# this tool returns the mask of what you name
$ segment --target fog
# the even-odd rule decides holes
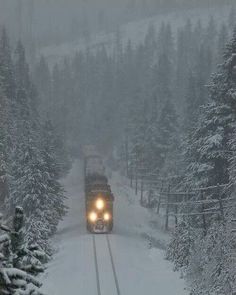
[[[0,0],[0,211],[0,231],[6,233],[0,236],[0,294],[42,295],[38,279],[44,283],[43,293],[48,295],[85,294],[92,295],[96,294],[163,295],[200,295],[236,295],[235,249],[236,193],[236,0]],[[87,173],[85,151],[90,151],[91,168],[96,161],[100,169]],[[48,266],[46,275],[37,275],[45,271],[45,262]],[[105,235],[94,235],[101,230]]]
[[[202,94],[199,104],[207,98],[206,84],[217,64],[221,44],[227,40],[233,25],[233,0],[218,1],[154,0],[82,0],[39,0],[0,0],[0,24],[6,27],[13,52],[18,40],[21,40],[25,48],[32,78],[37,87],[41,117],[51,116],[56,127],[73,150],[84,141],[104,141],[112,149],[123,142],[126,135],[129,118],[136,115],[132,114],[133,104],[138,105],[144,100],[148,110],[135,110],[149,116],[155,99],[155,109],[161,109],[165,100],[163,95],[171,99],[177,113],[181,117],[186,107],[185,100],[188,73],[201,71],[196,63],[200,55],[201,63],[205,57],[207,62],[202,72],[201,82]],[[187,66],[180,65],[184,47],[186,51]],[[162,79],[165,74],[167,81],[158,81],[158,74]],[[167,58],[166,65],[162,64],[164,54]],[[58,112],[64,114],[63,118],[58,118]],[[138,97],[139,103],[135,103]],[[180,118],[179,124],[183,124]],[[50,112],[45,115],[46,110]]]
[[[61,43],[74,40],[82,36],[86,38],[94,32],[103,31],[108,32],[114,30],[120,25],[136,19],[141,19],[145,17],[164,14],[173,11],[179,11],[193,8],[202,7],[208,9],[215,6],[229,4],[235,2],[232,0],[212,0],[202,1],[170,0],[166,1],[158,0],[121,0],[117,1],[113,0],[101,0],[97,1],[93,0],[70,0],[66,1],[60,0],[1,0],[0,22],[9,28],[13,40],[20,38],[29,43],[31,38],[38,46],[48,45],[54,43]]]

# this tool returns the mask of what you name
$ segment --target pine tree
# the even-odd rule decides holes
[[[236,61],[235,59],[236,47],[236,33],[235,31],[232,41],[227,45],[227,49],[224,55],[224,62],[219,68],[218,72],[214,74],[209,87],[211,102],[202,108],[198,126],[194,132],[193,132],[189,141],[191,163],[189,166],[189,172],[196,185],[199,186],[217,185],[219,183],[227,183],[229,180],[229,175],[228,171],[229,165],[229,157],[228,144],[231,137],[235,120],[236,110],[235,95],[234,95],[236,87],[234,69]]]
[[[198,109],[199,107],[197,86],[196,79],[193,73],[191,71],[189,74],[187,88],[186,86],[185,101],[185,110],[184,114],[185,114],[183,122],[183,128],[185,132],[187,132],[192,129],[195,124],[196,120],[198,116]]]
[[[155,63],[155,60],[157,53],[156,54],[157,46],[157,39],[156,35],[157,35],[154,25],[151,23],[149,25],[147,33],[145,37],[145,49],[147,57],[149,61],[148,62],[151,66],[154,61]]]
[[[13,234],[10,229],[3,224],[2,215],[0,217],[0,229],[8,233],[0,236],[0,293],[8,295],[18,294],[27,295],[33,294],[38,295],[42,295],[38,289],[41,285],[33,276],[17,267],[14,266],[14,259],[16,259],[17,253],[12,251],[12,242],[16,241],[16,238],[14,239],[12,241],[11,235]],[[22,223],[21,225],[16,222],[15,227],[14,236],[16,237],[17,232],[19,233]],[[22,236],[20,233],[17,238],[17,239],[23,241]],[[32,252],[29,259],[35,264],[36,256],[34,262],[32,258]],[[18,247],[20,244],[18,242]],[[26,265],[29,266],[29,264]]]
[[[176,100],[182,103],[179,104],[181,105],[183,104],[184,90],[184,86],[186,82],[188,76],[189,70],[189,60],[187,59],[184,39],[185,35],[184,36],[184,31],[179,29],[177,35],[177,42],[176,47],[177,52],[176,56],[177,58],[176,71],[174,79],[175,85],[174,84],[174,89],[176,92]]]
[[[195,230],[190,226],[188,222],[182,221],[175,229],[170,242],[168,246],[166,254],[166,258],[174,263],[174,270],[176,271],[180,270],[182,271],[186,271],[189,265],[189,264],[191,257],[191,251],[193,247],[195,239],[196,239],[196,230]]]
[[[40,89],[40,102],[38,102],[40,108],[40,112],[41,116],[48,116],[52,111],[52,107],[51,94],[52,96],[51,89],[52,84],[51,81],[51,75],[48,64],[47,63],[44,56],[42,56],[39,62],[36,66],[34,75],[35,79],[34,80],[38,89]]]
[[[29,96],[29,90],[30,84],[28,71],[28,67],[25,60],[25,54],[24,49],[21,43],[18,43],[16,54],[15,68],[16,82],[16,111],[15,115],[16,129],[16,140],[15,145],[12,152],[12,165],[11,170],[12,180],[10,189],[11,191],[10,198],[8,201],[8,209],[11,213],[16,205],[23,205],[21,197],[16,199],[15,196],[19,189],[18,184],[20,178],[23,177],[23,171],[25,166],[25,174],[27,170],[28,161],[29,157],[28,148],[31,142],[32,144],[32,127],[30,119],[31,118],[31,114]],[[19,203],[17,204],[17,199]]]
[[[154,92],[158,100],[157,102],[162,107],[166,100],[170,100],[172,97],[172,87],[171,89],[172,84],[171,73],[171,63],[167,55],[165,54],[164,54],[159,57],[158,65],[155,66],[154,70],[154,74],[156,77],[156,85],[155,92]]]
[[[191,258],[189,263],[188,276],[190,282],[193,295],[202,294],[206,293],[211,294],[223,295],[232,294],[235,289],[235,279],[234,264],[232,260],[232,250],[235,246],[231,232],[230,224],[225,225],[216,223],[209,229],[208,233],[204,238],[200,235],[195,239],[194,246],[192,249]]]
[[[212,17],[211,17],[208,23],[208,25],[206,29],[205,38],[204,42],[206,47],[207,48],[211,48],[213,56],[214,56],[215,43],[216,41],[217,31],[216,27],[217,28],[215,21],[216,20]]]
[[[9,172],[8,159],[9,161],[8,142],[8,138],[7,134],[8,130],[7,121],[8,120],[7,116],[8,112],[7,105],[7,100],[5,95],[2,90],[2,88],[0,85],[0,206],[4,206],[4,202],[8,195],[8,190],[7,177]]]
[[[7,294],[41,294],[31,285],[41,286],[30,274],[35,275],[45,270],[43,264],[50,258],[42,250],[49,250],[49,237],[56,232],[57,225],[64,215],[66,210],[64,203],[64,192],[59,182],[59,178],[67,171],[66,160],[63,145],[59,145],[59,139],[55,136],[52,126],[48,123],[42,127],[38,111],[38,99],[36,90],[30,78],[29,67],[26,61],[24,46],[19,42],[12,62],[10,47],[6,33],[4,29],[0,41],[0,166],[1,194],[5,193],[1,201],[1,207],[4,200],[6,216],[13,216],[16,207],[13,223],[13,230],[8,229],[0,224],[0,229],[7,230],[8,234],[0,242],[6,244],[3,250],[0,245],[0,293]],[[6,184],[6,191],[2,187]],[[18,282],[23,283],[18,286]]]
[[[36,243],[30,245],[27,238],[27,230],[25,226],[25,218],[23,208],[19,206],[15,208],[15,212],[13,220],[13,230],[10,234],[11,242],[11,247],[13,255],[13,266],[32,275],[37,275],[43,272],[44,268],[43,263],[47,262],[49,257],[46,254]]]
[[[178,147],[178,122],[176,112],[174,107],[170,100],[166,100],[159,119],[158,128],[158,138],[156,147],[156,151],[159,156],[156,165],[162,173],[166,176],[170,173],[173,173],[173,170],[169,167],[170,161],[173,169],[175,167],[175,163],[172,162],[173,155]]]
[[[30,140],[27,144],[23,144],[19,146],[18,164],[14,176],[14,184],[15,190],[12,190],[12,196],[14,201],[13,205],[19,205],[23,207],[25,211],[26,217],[27,226],[31,234],[31,241],[34,242],[38,240],[42,243],[46,241],[48,236],[49,236],[48,232],[50,231],[50,225],[44,221],[47,208],[47,203],[49,200],[48,192],[48,188],[46,185],[46,181],[48,176],[46,170],[45,164],[42,160],[41,152],[35,147],[35,143]],[[42,228],[38,227],[39,232],[38,232],[32,228],[35,223],[41,221]],[[44,237],[42,239],[41,235]],[[40,236],[39,231],[41,234]]]
[[[170,99],[173,83],[173,67],[175,59],[174,57],[175,55],[174,43],[170,24],[165,25],[163,23],[159,33],[158,42],[158,60],[156,77],[157,79],[156,84],[157,82],[157,94],[160,98],[161,100]]]
[[[158,34],[157,45],[158,51],[158,55],[161,56],[164,54],[166,54],[169,59],[173,59],[174,55],[174,43],[172,33],[171,26],[168,22],[167,24],[163,23],[162,23]]]
[[[14,143],[15,127],[14,123],[15,89],[13,73],[13,69],[11,57],[11,53],[7,34],[4,28],[1,35],[0,44],[0,113],[0,142],[1,140],[0,149],[0,176],[1,206],[8,196],[9,182],[9,178],[11,162],[11,149]]]
[[[65,201],[64,191],[59,181],[60,175],[61,177],[60,163],[58,163],[57,152],[58,147],[57,146],[57,142],[54,134],[54,130],[50,121],[46,121],[44,127],[44,139],[42,153],[42,158],[45,164],[45,172],[48,177],[45,184],[48,188],[47,189],[49,197],[48,199],[47,206],[44,211],[44,216],[47,218],[50,229],[50,236],[56,232],[57,226],[59,222],[64,216],[66,212],[66,207],[64,203]]]
[[[225,133],[226,126],[230,126],[232,120],[229,115],[231,111],[226,105],[213,103],[203,106],[200,112],[202,113],[199,119],[199,124],[193,132],[189,139],[188,144],[189,148],[187,152],[189,156],[188,177],[192,185],[199,187],[203,187],[225,183],[227,183],[229,179],[228,170],[228,165],[227,140],[227,136]]]
[[[17,102],[17,111],[16,115],[17,129],[17,141],[13,153],[12,180],[10,194],[11,198],[7,201],[10,213],[16,205],[24,208],[26,219],[27,238],[31,244],[38,242],[44,249],[49,250],[48,239],[56,230],[56,228],[64,213],[64,196],[63,191],[58,181],[58,179],[62,172],[62,167],[52,167],[56,162],[55,156],[52,152],[52,143],[49,139],[51,136],[51,141],[55,138],[52,130],[46,132],[41,126],[39,115],[37,109],[36,96],[35,91],[29,76],[28,66],[25,59],[24,47],[19,42],[16,53],[15,63],[17,94],[16,98]],[[55,153],[61,152],[60,148],[55,149],[56,143],[54,143]]]
[[[130,114],[129,127],[130,147],[129,145],[130,151],[130,169],[133,175],[141,174],[144,167],[144,163],[146,162],[146,148],[148,143],[147,138],[147,115],[145,106],[144,102],[137,92],[136,97],[135,105],[133,107]]]
[[[1,80],[4,92],[4,93],[9,100],[13,103],[15,96],[15,89],[14,72],[12,60],[11,55],[11,50],[7,33],[5,28],[3,28],[1,32],[0,47],[0,66]]]
[[[233,132],[236,120],[235,98],[236,86],[235,78],[236,52],[236,30],[232,39],[227,45],[222,64],[218,67],[218,71],[213,75],[209,88],[209,102],[201,107],[200,114],[196,127],[191,131],[187,144],[186,157],[185,159],[189,165],[186,174],[187,176],[185,180],[189,182],[190,187],[204,187],[218,184],[234,183],[235,175],[235,165]],[[235,241],[232,236],[231,229],[231,220],[235,214],[234,209],[229,210],[224,211],[224,217],[220,218],[213,215],[205,219],[204,229],[201,217],[190,217],[186,220],[187,226],[193,228],[193,239],[188,256],[187,264],[183,263],[185,256],[184,249],[178,241],[182,241],[186,235],[185,231],[180,232],[179,236],[174,236],[170,245],[169,256],[175,263],[181,267],[188,265],[185,269],[186,275],[190,282],[191,290],[191,294],[195,295],[204,294],[231,294],[235,288],[235,278],[234,263],[231,258],[232,251],[235,247]],[[199,209],[201,213],[202,208],[192,208],[189,204],[188,209],[188,214]],[[212,197],[211,191],[205,193],[209,199]],[[230,206],[235,206],[235,202],[231,201]],[[192,200],[200,197],[196,195]],[[223,193],[221,197],[226,197]]]
[[[229,18],[228,22],[229,24],[230,29],[233,30],[236,24],[236,13],[235,6],[233,6],[230,11]]]
[[[206,84],[207,86],[208,84],[212,70],[212,63],[213,57],[211,49],[202,44],[196,52],[195,61],[193,65],[193,69],[195,73],[197,90],[197,94],[199,105],[199,106],[207,102],[208,95]]]
[[[222,61],[224,52],[225,52],[225,47],[228,40],[228,33],[227,28],[225,24],[222,24],[219,34],[218,39],[218,55],[220,59],[220,61]]]

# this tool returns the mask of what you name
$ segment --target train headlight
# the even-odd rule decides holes
[[[104,208],[105,204],[104,200],[100,199],[97,199],[96,204],[95,204],[97,209],[100,210],[102,210]]]
[[[89,215],[89,219],[91,222],[95,222],[97,219],[97,214],[95,212],[91,212]]]
[[[103,216],[105,221],[109,221],[111,218],[111,217],[109,213],[105,213],[104,216]]]

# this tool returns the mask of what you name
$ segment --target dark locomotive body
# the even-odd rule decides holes
[[[101,157],[97,155],[91,155],[85,157],[85,165],[84,169],[85,179],[85,196],[86,216],[87,230],[92,233],[108,233],[112,231],[113,227],[113,205],[114,197],[111,191],[110,185],[108,184],[108,180],[105,175],[105,171]]]

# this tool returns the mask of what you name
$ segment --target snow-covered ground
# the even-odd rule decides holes
[[[114,173],[110,181],[115,197],[115,209],[114,213],[115,223],[114,232],[109,236],[117,278],[121,295],[142,295],[146,294],[151,295],[187,295],[184,281],[179,278],[179,274],[172,271],[172,265],[164,259],[164,251],[160,248],[150,248],[143,236],[144,231],[150,234],[154,234],[162,240],[165,240],[166,236],[156,229],[151,229],[149,224],[155,217],[145,209],[140,207],[137,198],[132,190],[126,185],[125,180],[116,173]],[[96,272],[93,243],[93,235],[87,233],[85,228],[83,182],[81,164],[77,162],[64,182],[65,187],[67,191],[69,211],[67,216],[61,224],[57,234],[53,242],[58,249],[58,252],[48,266],[46,274],[44,274],[42,279],[44,284],[42,291],[50,295],[65,295],[70,294],[93,295],[100,294],[97,290]],[[97,262],[101,295],[115,295],[117,294],[114,276],[112,270],[112,264],[106,239],[106,235],[95,235]]]
[[[149,25],[153,24],[157,31],[158,31],[163,22],[171,24],[174,31],[174,33],[185,24],[188,19],[194,24],[200,19],[204,26],[208,23],[211,16],[215,19],[218,26],[228,21],[230,6],[225,5],[218,7],[206,9],[195,9],[178,12],[174,12],[147,18],[137,21],[130,22],[119,27],[121,37],[125,45],[129,39],[135,45],[143,41],[147,32]],[[45,56],[51,64],[61,61],[66,56],[70,56],[81,50],[86,50],[88,47],[91,50],[104,46],[112,51],[115,44],[116,44],[117,32],[108,33],[103,32],[91,35],[90,40],[86,42],[83,37],[73,42],[60,44],[56,46],[54,45],[42,48],[39,54]]]

